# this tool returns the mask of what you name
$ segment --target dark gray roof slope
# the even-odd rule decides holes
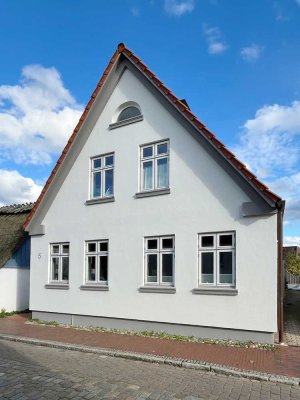
[[[7,206],[0,207],[0,268],[10,259],[13,254],[22,243],[29,235],[23,230],[23,225],[28,215],[32,209],[35,203],[26,203],[24,204],[15,204]]]

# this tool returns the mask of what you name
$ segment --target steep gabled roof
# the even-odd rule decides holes
[[[173,105],[198,131],[201,135],[205,137],[214,148],[218,152],[231,164],[234,169],[238,171],[255,190],[270,204],[275,207],[282,199],[273,192],[263,183],[225,146],[190,110],[186,102],[177,98],[155,75],[137,56],[121,42],[118,46],[95,89],[81,117],[56,164],[51,173],[42,191],[26,221],[23,227],[27,227],[36,211],[43,199],[49,187],[68,152],[88,115],[90,110],[94,103],[96,98],[101,94],[101,90],[111,71],[121,56],[129,61],[155,86],[157,90],[167,98]]]
[[[24,204],[15,204],[7,206],[0,207],[0,268],[11,258],[13,254],[19,247],[28,236],[27,232],[24,231],[23,226],[24,222],[33,208],[34,203],[26,203]]]

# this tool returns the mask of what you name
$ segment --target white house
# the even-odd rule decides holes
[[[192,113],[184,100],[180,100],[128,49],[121,43],[108,65],[71,137],[61,155],[26,223],[31,239],[31,282],[30,305],[34,318],[46,319],[77,325],[89,325],[138,330],[152,330],[204,337],[259,341],[272,343],[278,322],[282,321],[280,287],[281,246],[282,217],[284,202],[255,177]]]

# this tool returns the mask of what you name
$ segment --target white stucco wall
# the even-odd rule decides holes
[[[7,311],[21,311],[25,310],[29,308],[29,291],[30,271],[29,269],[13,268],[6,268],[4,267],[0,269],[0,310],[4,308]]]
[[[62,187],[43,221],[46,231],[46,235],[32,237],[31,252],[31,283],[30,308],[34,310],[154,321],[272,332],[276,331],[276,216],[257,218],[243,218],[241,214],[242,203],[251,200],[232,179],[182,126],[158,101],[128,69],[123,75]],[[236,285],[239,292],[237,296],[195,295],[190,291],[197,286],[198,278],[197,253],[197,233],[215,231],[236,231]],[[175,280],[176,294],[140,293],[137,289],[143,285],[143,238],[147,236],[175,234]],[[138,188],[139,146],[160,139],[170,139],[170,183],[171,195],[134,199]],[[109,292],[80,291],[79,287],[84,283],[84,246],[85,240],[109,239]],[[85,202],[89,197],[89,163],[90,157],[102,154],[115,151],[115,202],[86,206]],[[49,242],[70,242],[70,290],[44,289],[49,273]],[[112,130],[107,129],[119,104],[131,100],[137,102],[141,107],[144,117],[143,121]]]

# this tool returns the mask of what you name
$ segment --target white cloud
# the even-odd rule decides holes
[[[16,203],[17,204],[29,202],[36,201],[42,189],[42,186],[33,181],[31,178],[27,178],[23,176],[15,170],[11,171],[0,169],[0,185],[1,189],[0,194],[0,206],[5,205],[12,204]]]
[[[285,236],[283,242],[284,240],[284,246],[300,246],[300,236]]]
[[[294,173],[294,168],[300,157],[299,147],[300,143],[300,101],[295,101],[289,106],[283,106],[277,104],[264,106],[256,112],[254,119],[250,119],[244,124],[241,136],[241,143],[233,149],[237,155],[257,174],[262,178],[269,177],[276,177],[285,173]]]
[[[192,12],[194,9],[194,0],[186,0],[182,1],[176,0],[165,0],[164,7],[166,12],[170,15],[180,16],[184,14]]]
[[[285,214],[284,216],[285,224],[289,225],[294,222],[300,221],[300,172],[297,173],[280,177],[280,178],[267,182],[268,185],[274,192],[279,194],[282,198],[286,200]]]
[[[227,50],[228,47],[222,39],[222,36],[220,31],[219,28],[215,27],[209,27],[205,24],[203,27],[203,32],[206,38],[206,39],[208,46],[208,53],[211,54],[220,54]]]
[[[240,144],[233,149],[239,158],[247,164],[249,168],[255,172],[259,178],[264,178],[268,186],[276,193],[286,200],[285,221],[286,226],[300,222],[300,172],[299,168],[300,154],[300,101],[294,101],[290,106],[284,106],[276,104],[263,107],[257,111],[254,118],[247,121],[243,127]]]
[[[295,0],[298,5],[300,6],[300,0]]]
[[[253,62],[257,61],[260,57],[263,50],[263,48],[255,44],[252,44],[251,46],[243,48],[240,53],[242,57],[245,61],[252,62]]]
[[[3,159],[11,160],[19,164],[50,164],[53,156],[59,154],[73,130],[80,117],[82,110],[70,93],[64,86],[60,75],[55,68],[45,68],[39,65],[28,65],[23,68],[20,84],[16,85],[0,85],[0,149]]]

